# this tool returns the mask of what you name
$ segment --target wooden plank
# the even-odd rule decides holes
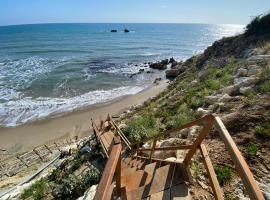
[[[162,151],[173,150],[181,150],[190,149],[194,146],[192,145],[178,145],[178,146],[162,147],[155,148],[155,151],[159,151],[164,150]],[[151,148],[148,148],[144,149],[138,149],[135,151],[150,151],[153,149]]]
[[[210,182],[214,195],[215,199],[218,200],[222,200],[224,199],[223,194],[221,189],[217,178],[211,161],[206,148],[204,144],[201,144],[200,147],[200,151],[202,155],[203,161],[205,165]]]
[[[219,117],[215,117],[215,126],[219,132],[222,139],[225,144],[226,149],[228,150],[231,157],[242,180],[246,189],[247,193],[248,193],[250,198],[256,200],[260,200],[264,199],[263,195],[258,185],[253,176],[253,175],[248,166],[240,151],[238,149],[235,143]]]
[[[162,191],[151,195],[149,198],[149,200],[171,200],[170,195],[170,189],[169,189]]]
[[[118,144],[114,145],[111,151],[110,156],[106,164],[102,177],[100,181],[94,198],[95,200],[99,200],[108,199],[107,197],[111,197],[112,194],[111,193],[109,194],[108,192],[112,182],[116,170],[118,163],[119,158],[120,160],[121,152],[121,144]]]
[[[193,145],[193,146],[188,152],[184,160],[184,162],[187,166],[188,165],[196,151],[199,147],[199,146],[206,137],[207,135],[211,129],[213,125],[214,121],[214,117],[211,115],[206,118],[205,124],[203,128],[199,134]]]
[[[149,157],[150,161],[155,150],[157,141],[157,139],[156,137],[153,141],[152,147]]]

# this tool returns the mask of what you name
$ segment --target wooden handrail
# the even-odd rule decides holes
[[[162,151],[177,150],[181,150],[190,149],[194,146],[192,145],[179,145],[177,146],[161,147],[157,147],[153,150],[158,151]],[[150,151],[153,149],[151,148],[147,148],[145,149],[136,149],[137,153],[139,150],[139,152],[146,151]]]
[[[254,200],[263,200],[264,198],[262,193],[256,181],[253,176],[253,175],[248,166],[241,153],[238,149],[235,143],[219,117],[215,117],[215,126],[218,130],[227,150],[228,150],[231,157],[242,180],[251,199]]]
[[[211,186],[213,191],[213,193],[215,197],[215,199],[219,200],[223,200],[224,199],[223,194],[221,189],[217,178],[211,161],[206,148],[204,144],[201,144],[199,148],[202,155],[203,161],[206,168],[207,174],[210,181]]]
[[[157,135],[143,139],[139,141],[132,143],[129,145],[133,148],[138,144],[152,140],[156,138],[157,139],[161,137],[165,137],[172,134],[173,133],[178,134],[176,133],[186,128],[189,128],[195,125],[202,125],[203,123],[203,122],[207,121],[211,118],[213,118],[213,116],[212,115],[208,115],[193,121],[184,125],[174,128],[171,129]]]
[[[131,149],[130,144],[131,144],[124,134],[123,133],[112,119],[108,114],[109,121],[110,120],[109,122],[116,130],[118,134],[121,138],[125,144],[129,149]]]
[[[97,136],[100,142],[104,152],[107,158],[109,158],[109,156],[105,147],[100,137],[100,132],[98,128],[92,119],[91,118],[92,124],[92,126],[94,130],[96,133],[95,135]]]
[[[95,195],[94,200],[107,200],[111,199],[113,190],[113,180],[115,176],[116,182],[116,190],[118,195],[121,196],[121,187],[120,189],[121,184],[120,179],[121,181],[121,152],[122,148],[121,144],[120,139],[115,139],[111,149],[109,158],[104,169],[102,177],[100,181]]]

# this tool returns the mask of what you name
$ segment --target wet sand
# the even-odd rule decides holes
[[[29,150],[34,147],[57,140],[67,138],[71,138],[77,135],[81,137],[91,133],[92,131],[90,120],[92,118],[96,120],[101,119],[105,119],[108,113],[112,115],[119,114],[130,107],[134,105],[140,104],[149,98],[157,95],[161,92],[167,87],[168,83],[166,81],[162,81],[157,85],[154,84],[145,90],[137,94],[133,95],[126,96],[119,99],[111,102],[94,105],[90,107],[80,111],[75,111],[56,118],[46,119],[26,124],[11,128],[0,128],[0,149],[5,149],[13,153],[17,152],[21,152]]]

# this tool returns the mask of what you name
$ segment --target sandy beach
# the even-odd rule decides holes
[[[139,104],[143,102],[149,98],[155,96],[161,92],[167,87],[168,83],[164,80],[157,85],[153,84],[148,88],[137,94],[123,97],[114,101],[100,104],[94,105],[86,109],[79,111],[72,112],[56,118],[46,119],[22,125],[12,128],[0,128],[0,148],[5,149],[13,153],[26,151],[34,147],[60,139],[69,138],[73,137],[77,135],[81,137],[92,132],[92,129],[90,123],[90,119],[92,118],[96,120],[99,119],[104,119],[109,112],[112,115],[118,114],[122,112],[132,106]]]

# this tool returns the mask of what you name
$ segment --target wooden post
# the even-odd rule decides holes
[[[29,167],[29,165],[18,155],[15,157],[22,162],[26,167]]]
[[[184,160],[184,162],[187,166],[190,163],[191,159],[196,152],[196,151],[199,147],[202,142],[205,138],[211,129],[211,128],[213,125],[214,121],[214,117],[211,115],[206,119],[205,124],[203,128],[195,141],[192,148],[189,150]]]
[[[43,162],[43,159],[39,153],[36,149],[33,149],[33,151],[37,156],[38,154],[38,156]]]
[[[56,147],[59,151],[60,153],[61,151],[56,142],[53,143],[57,146]]]
[[[121,154],[120,157],[119,156],[118,161],[116,169],[116,193],[118,197],[121,197]]]
[[[53,153],[51,150],[48,146],[44,144],[44,147],[51,153]]]
[[[156,137],[153,141],[152,147],[149,157],[150,163],[151,161],[151,160],[153,153],[154,153],[157,141],[157,139]]]
[[[202,155],[203,161],[206,167],[206,169],[210,182],[214,196],[216,200],[224,200],[224,198],[217,178],[211,161],[206,148],[204,144],[201,144],[200,147],[200,151]]]
[[[10,177],[11,176],[7,171],[7,169],[6,171],[4,167],[3,167],[1,163],[0,162],[0,167],[2,172],[7,176]]]
[[[226,128],[219,117],[215,117],[215,126],[219,132],[222,139],[224,143],[226,148],[228,151],[236,167],[235,167],[241,178],[243,182],[247,192],[249,195],[250,199],[258,200],[262,200],[265,198],[264,197],[256,181],[253,176],[253,175],[248,166],[244,158],[239,150],[236,145]]]

